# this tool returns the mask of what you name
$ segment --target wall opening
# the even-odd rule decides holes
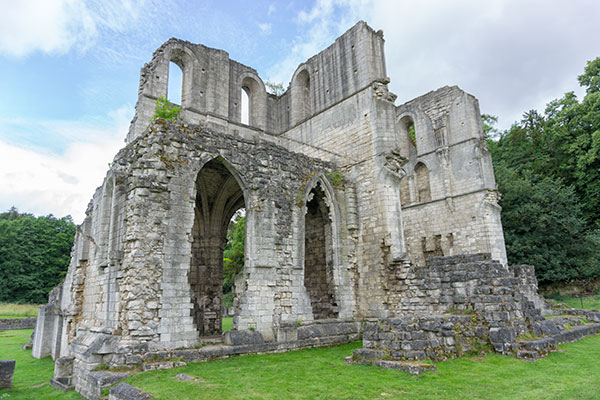
[[[431,201],[431,197],[429,177],[428,169],[423,163],[419,162],[415,167],[414,171],[417,200],[419,202],[426,202]]]
[[[175,104],[182,105],[183,103],[182,97],[183,95],[183,73],[182,69],[179,65],[172,61],[169,64],[168,83],[167,94],[167,98],[170,102]]]
[[[222,334],[223,276],[223,267],[224,249],[227,243],[227,232],[230,222],[237,211],[245,207],[243,192],[236,179],[220,157],[209,161],[199,172],[196,181],[195,218],[192,233],[192,256],[190,270],[188,277],[192,293],[192,316],[200,336],[210,336]]]
[[[326,201],[326,195],[318,184],[309,194],[307,199],[305,221],[305,235],[304,284],[310,298],[314,319],[338,318],[338,307],[335,301],[333,278],[333,261],[332,230],[329,207]]]
[[[309,117],[312,113],[312,107],[310,93],[310,77],[307,71],[303,70],[297,76],[296,80],[298,87],[297,92],[299,97],[298,106],[300,110],[299,114],[300,118],[298,119],[302,120]]]
[[[242,208],[235,212],[228,225],[226,235],[226,242],[223,254],[223,295],[222,302],[223,308],[222,323],[223,331],[232,329],[232,321],[235,313],[234,304],[234,299],[236,296],[236,289],[235,282],[240,276],[243,270],[245,259],[245,227],[246,219],[245,208]]]
[[[401,135],[406,139],[404,139],[408,146],[409,154],[416,154],[417,150],[417,145],[415,124],[413,119],[409,116],[404,116],[400,121],[399,125],[400,127]]]
[[[241,89],[241,99],[240,103],[241,111],[241,123],[243,124],[250,125],[251,121],[250,115],[251,115],[250,105],[251,93],[249,88],[244,85]]]

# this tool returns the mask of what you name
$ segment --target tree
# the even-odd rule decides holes
[[[503,194],[500,204],[503,208],[502,217],[509,263],[529,263],[536,266],[536,273],[540,282],[565,281],[577,278],[600,277],[600,256],[598,250],[600,243],[600,125],[600,57],[586,65],[585,73],[579,77],[579,82],[586,87],[586,97],[580,102],[572,91],[567,93],[561,98],[551,101],[542,114],[534,110],[525,113],[521,121],[514,124],[509,130],[499,133],[495,140],[488,140],[488,147],[491,152],[499,190]],[[491,121],[482,116],[484,127]]]
[[[502,218],[508,259],[513,264],[530,264],[536,266],[536,275],[540,283],[567,281],[580,278],[600,277],[600,259],[597,252],[598,238],[597,234],[587,231],[581,208],[573,188],[549,177],[536,181],[504,166],[497,166],[496,173],[499,189],[502,194],[500,204],[503,209]]]
[[[21,214],[13,207],[7,212],[0,214],[0,301],[5,302],[32,303],[46,303],[49,291],[61,281],[66,273],[70,258],[70,253],[76,228],[70,216],[58,219],[51,215],[36,218],[30,214]]]
[[[225,245],[223,257],[223,292],[227,300],[223,303],[230,303],[231,300],[235,277],[243,270],[244,262],[245,219],[245,217],[238,213],[233,218],[229,225],[227,233],[227,244]]]

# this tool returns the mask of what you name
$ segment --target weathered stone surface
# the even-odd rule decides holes
[[[14,360],[0,360],[0,389],[12,389],[13,378],[16,361]]]
[[[0,330],[4,330],[27,329],[31,329],[35,328],[37,318],[26,317],[28,318],[19,318],[9,319],[11,318],[4,319],[0,319]]]
[[[224,333],[224,343],[227,345],[239,345],[260,344],[264,343],[264,339],[260,332],[254,331],[244,330],[242,331],[229,331]]]
[[[127,383],[121,382],[116,385],[110,389],[109,394],[109,400],[144,400],[153,399],[154,397]]]

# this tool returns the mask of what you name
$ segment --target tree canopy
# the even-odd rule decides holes
[[[493,129],[494,118],[482,116],[486,132],[496,133],[497,140],[488,140],[488,146],[492,155],[498,186],[501,193],[502,218],[509,262],[513,264],[526,263],[534,265],[540,282],[568,281],[577,278],[600,277],[600,257],[598,249],[600,241],[600,57],[587,63],[583,76],[579,76],[579,82],[587,90],[584,99],[580,102],[573,92],[568,92],[561,98],[551,101],[542,114],[535,110],[524,113],[522,120],[506,131],[500,133]]]
[[[21,214],[14,207],[6,212],[0,214],[0,302],[33,303],[45,303],[50,290],[62,280],[68,267],[76,227],[70,216],[56,218],[51,215],[38,217],[25,213]]]

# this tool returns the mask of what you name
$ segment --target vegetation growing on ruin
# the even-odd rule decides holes
[[[534,264],[539,283],[559,282],[600,277],[600,169],[600,72],[600,57],[588,63],[579,79],[580,84],[587,90],[585,96],[580,102],[573,92],[566,93],[562,98],[554,100],[548,104],[543,114],[533,110],[525,113],[522,120],[506,131],[500,132],[492,128],[496,117],[483,115],[484,130],[492,139],[488,140],[499,190],[501,194],[502,218],[509,264]]]
[[[170,102],[166,97],[162,96],[156,100],[155,111],[154,115],[152,116],[151,120],[156,120],[154,119],[161,118],[167,120],[177,120],[181,111],[181,107],[175,104]]]
[[[268,81],[266,83],[265,81],[265,86],[268,93],[272,94],[278,97],[282,96],[285,92],[285,89],[282,83],[276,83]]]
[[[76,228],[70,216],[60,218],[56,218],[52,215],[36,217],[31,214],[21,213],[14,207],[6,212],[0,214],[0,302],[27,303],[35,304],[46,303],[49,291],[61,281],[66,273],[70,259],[70,253]]]

